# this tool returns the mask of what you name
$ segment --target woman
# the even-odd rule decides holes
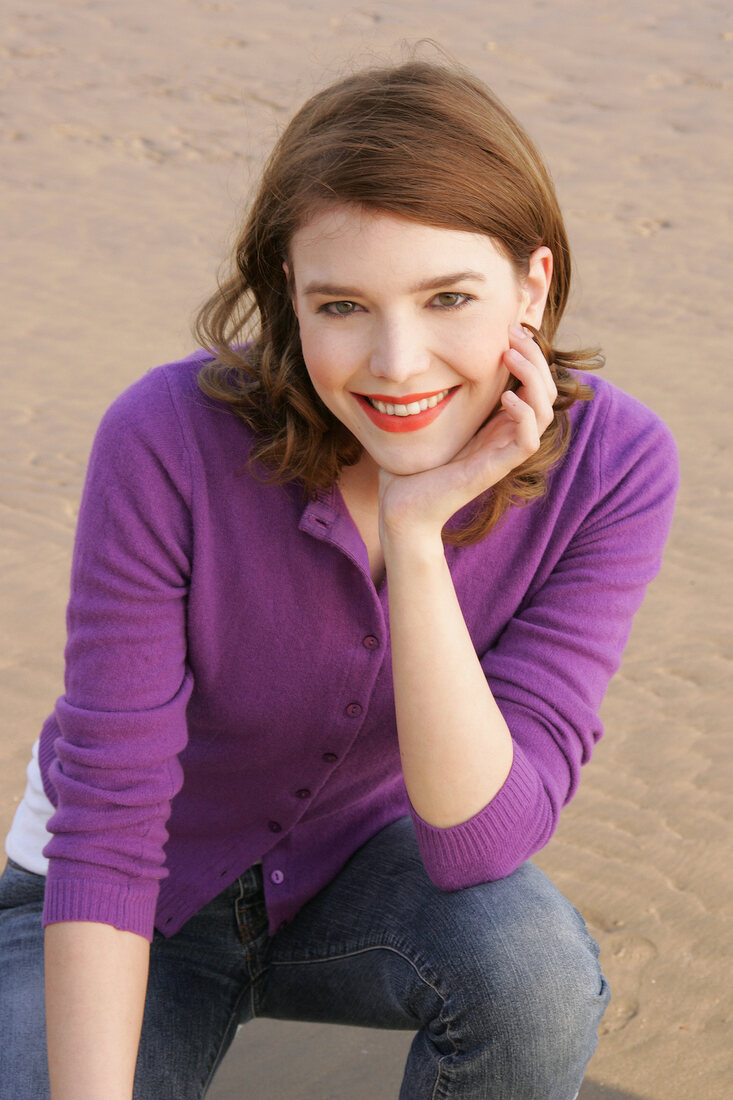
[[[416,1030],[400,1096],[569,1100],[579,1089],[609,994],[582,918],[528,858],[547,842],[601,731],[598,709],[648,582],[658,570],[676,484],[676,455],[667,430],[651,412],[610,385],[574,373],[595,363],[591,352],[562,353],[552,346],[570,287],[569,247],[549,175],[524,131],[483,85],[458,69],[414,62],[352,75],[313,97],[290,123],[272,154],[239,240],[232,274],[203,308],[196,325],[203,352],[150,372],[107,412],[94,445],[79,520],[69,604],[66,691],[43,728],[27,792],[7,843],[10,862],[1,886],[2,994],[13,1034],[4,1045],[0,1096],[47,1096],[41,977],[43,922],[51,1093],[55,1099],[124,1098],[202,1097],[239,1024],[256,1015]]]

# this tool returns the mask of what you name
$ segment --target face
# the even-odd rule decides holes
[[[533,254],[527,278],[520,281],[511,265],[488,236],[420,224],[356,207],[338,206],[317,215],[295,234],[285,269],[290,271],[304,359],[312,384],[322,401],[364,446],[363,463],[405,475],[440,466],[455,456],[489,417],[510,377],[502,358],[509,346],[508,326],[523,321],[540,324],[551,273],[551,257],[546,247]]]

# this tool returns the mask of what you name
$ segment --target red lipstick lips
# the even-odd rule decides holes
[[[356,396],[362,396],[385,403],[394,404],[408,404],[430,398],[444,392],[449,387],[444,387],[443,389],[426,393],[400,395],[399,397],[374,393],[372,393]]]
[[[394,413],[382,412],[374,407],[369,399],[391,405],[405,405],[429,399],[445,391],[441,390],[428,393],[403,395],[397,401],[394,396],[375,394],[364,395],[354,394],[355,398],[374,424],[383,430],[395,433],[401,433],[415,431],[427,426],[438,417],[448,404],[459,387],[453,387],[446,394],[444,398],[432,407],[419,412],[406,415],[399,415]]]

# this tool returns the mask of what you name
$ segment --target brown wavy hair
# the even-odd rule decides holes
[[[444,541],[464,546],[482,539],[512,505],[524,503],[545,494],[549,470],[563,455],[569,443],[569,407],[577,400],[589,400],[593,393],[569,371],[597,367],[603,362],[596,348],[563,353],[552,345],[570,291],[571,261],[566,233],[549,172],[525,131],[485,85],[458,65],[412,60],[399,65],[370,68],[345,77],[311,97],[286,127],[270,156],[236,244],[231,272],[201,309],[193,326],[197,340],[215,356],[199,373],[199,385],[206,394],[225,403],[252,428],[256,436],[249,465],[254,474],[269,482],[300,481],[306,496],[335,484],[343,467],[356,463],[362,452],[361,445],[320,400],[311,384],[302,355],[298,326],[283,265],[294,233],[316,214],[336,204],[351,204],[433,226],[486,234],[500,247],[521,278],[527,274],[529,256],[542,244],[552,250],[554,269],[541,329],[533,334],[552,368],[558,390],[554,420],[543,434],[539,450],[477,501],[468,522],[444,528]]]

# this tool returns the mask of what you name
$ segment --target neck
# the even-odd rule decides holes
[[[378,469],[369,456],[364,456],[353,466],[344,468],[339,479],[339,488],[345,503],[366,547],[372,577],[375,587],[379,585],[384,575],[384,561],[379,534]]]
[[[339,477],[339,487],[345,500],[357,502],[362,511],[373,512],[376,517],[378,513],[378,467],[371,457],[364,452],[356,464],[343,468]]]

